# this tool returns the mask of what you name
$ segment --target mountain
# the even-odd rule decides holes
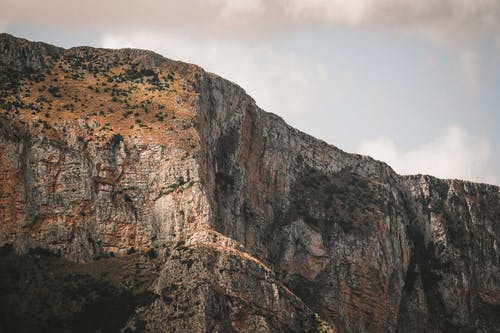
[[[84,47],[65,49],[0,34],[0,232],[0,331],[11,332],[492,332],[500,329],[500,190],[497,186],[423,176],[399,176],[386,164],[361,155],[350,154],[288,126],[279,116],[261,110],[242,88],[195,65],[170,60],[149,51],[130,49],[113,50]]]

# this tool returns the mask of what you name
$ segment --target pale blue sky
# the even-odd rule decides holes
[[[116,15],[111,4],[103,5],[93,0],[70,7],[59,1],[35,2],[6,0],[0,7],[0,29],[18,36],[43,41],[66,47],[85,45],[100,47],[135,47],[152,49],[170,58],[196,63],[241,85],[265,110],[279,114],[292,125],[347,151],[364,153],[387,162],[399,173],[427,173],[446,178],[458,178],[500,184],[500,41],[497,32],[500,27],[500,5],[494,1],[423,1],[418,5],[402,0],[366,0],[349,2],[318,0],[303,2],[296,0],[245,1],[212,0],[206,2],[191,0],[182,2],[146,0],[140,4],[125,1],[115,2],[115,6],[123,6]],[[39,13],[50,12],[45,19]]]

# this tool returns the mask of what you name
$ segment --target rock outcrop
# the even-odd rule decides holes
[[[400,176],[385,164],[364,156],[349,154],[288,126],[281,118],[261,110],[242,88],[194,65],[168,60],[152,52],[132,49],[110,50],[81,47],[66,50],[1,34],[0,39],[0,242],[3,246],[2,261],[20,276],[41,275],[23,286],[4,269],[1,287],[9,296],[0,301],[0,311],[10,320],[0,322],[0,329],[44,327],[57,331],[267,332],[451,332],[459,331],[492,332],[500,327],[500,270],[498,245],[500,233],[500,193],[498,187],[455,180],[441,180],[428,176]],[[112,327],[96,320],[91,328],[83,318],[99,318],[99,311],[89,311],[115,296],[128,306],[117,309]],[[52,292],[77,298],[64,312],[53,297],[42,306],[32,301]],[[74,296],[74,271],[88,292]],[[59,284],[43,283],[51,269]],[[14,304],[23,304],[23,311],[16,312]],[[48,310],[34,317],[41,308]],[[27,286],[32,293],[21,292]],[[50,326],[55,319],[60,325]]]

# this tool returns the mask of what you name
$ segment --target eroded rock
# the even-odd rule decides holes
[[[499,241],[500,196],[498,187],[455,180],[441,180],[427,176],[398,176],[389,166],[365,156],[349,154],[288,126],[281,118],[261,110],[241,87],[192,65],[171,61],[149,51],[78,48],[67,50],[21,40],[2,33],[0,43],[0,126],[0,244],[12,244],[16,255],[32,255],[33,249],[57,254],[74,265],[92,265],[97,258],[126,259],[137,268],[130,271],[130,277],[150,276],[143,284],[126,283],[125,298],[131,300],[131,311],[119,325],[124,331],[236,332],[303,332],[326,331],[351,332],[405,332],[494,331],[500,326]],[[111,281],[130,281],[113,271],[108,273]],[[133,298],[139,285],[151,298]],[[3,310],[13,304],[3,300]]]

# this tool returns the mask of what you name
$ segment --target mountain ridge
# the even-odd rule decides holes
[[[495,331],[499,320],[493,315],[500,305],[498,247],[500,200],[499,187],[456,180],[442,180],[429,176],[399,176],[386,164],[365,156],[348,153],[289,126],[278,116],[261,110],[241,87],[191,64],[169,60],[148,51],[85,48],[55,49],[56,57],[44,51],[52,47],[1,34],[0,39],[1,128],[0,134],[2,194],[0,198],[0,243],[15,249],[4,259],[15,266],[14,256],[33,256],[45,265],[59,267],[59,259],[40,257],[47,250],[88,268],[103,260],[113,267],[121,267],[123,257],[141,267],[128,273],[138,281],[135,286],[114,270],[104,269],[105,277],[89,275],[99,283],[115,283],[120,297],[129,297],[131,314],[109,330],[127,329],[133,331],[317,331],[362,332],[419,331],[446,332],[452,330]],[[78,314],[86,314],[96,301],[84,294],[70,316],[53,311],[63,327],[78,327]],[[10,285],[10,302],[32,300],[27,296],[18,300],[20,286]],[[136,301],[136,291],[151,292],[151,299]],[[5,302],[0,309],[7,314],[12,303]]]
[[[173,62],[184,65],[188,68],[192,66],[200,70],[205,70],[197,64],[189,63],[179,60],[174,60],[166,57],[156,52],[147,49],[127,48],[114,49],[110,48],[103,48],[91,46],[78,46],[67,48],[60,47],[40,41],[34,42],[28,40],[28,39],[17,37],[7,33],[0,33],[0,39],[3,43],[6,40],[14,41],[15,43],[32,44],[39,44],[45,47],[57,49],[59,51],[73,51],[86,50],[97,51],[101,50],[109,52],[136,53],[153,57],[161,61]],[[350,152],[345,151],[331,143],[319,138],[314,137],[314,136],[287,124],[289,126],[293,129],[310,136],[315,140],[323,142],[332,147],[348,154],[362,156],[373,159],[381,163],[385,164],[392,169],[392,168],[388,163],[381,160],[377,160],[368,155]],[[459,181],[489,185],[499,187],[498,185],[458,178],[442,178],[434,176],[430,174],[424,174],[419,173],[415,174],[400,174],[404,177],[423,176],[428,176],[448,181],[454,180]],[[261,112],[267,112],[277,117],[286,123],[284,118],[274,113],[263,110]],[[238,84],[221,77],[220,77],[243,90],[247,94],[245,90]],[[207,75],[214,75],[219,77],[216,73],[206,72]],[[253,100],[251,96],[247,95],[247,96]],[[4,65],[8,65],[7,64],[4,60]]]

